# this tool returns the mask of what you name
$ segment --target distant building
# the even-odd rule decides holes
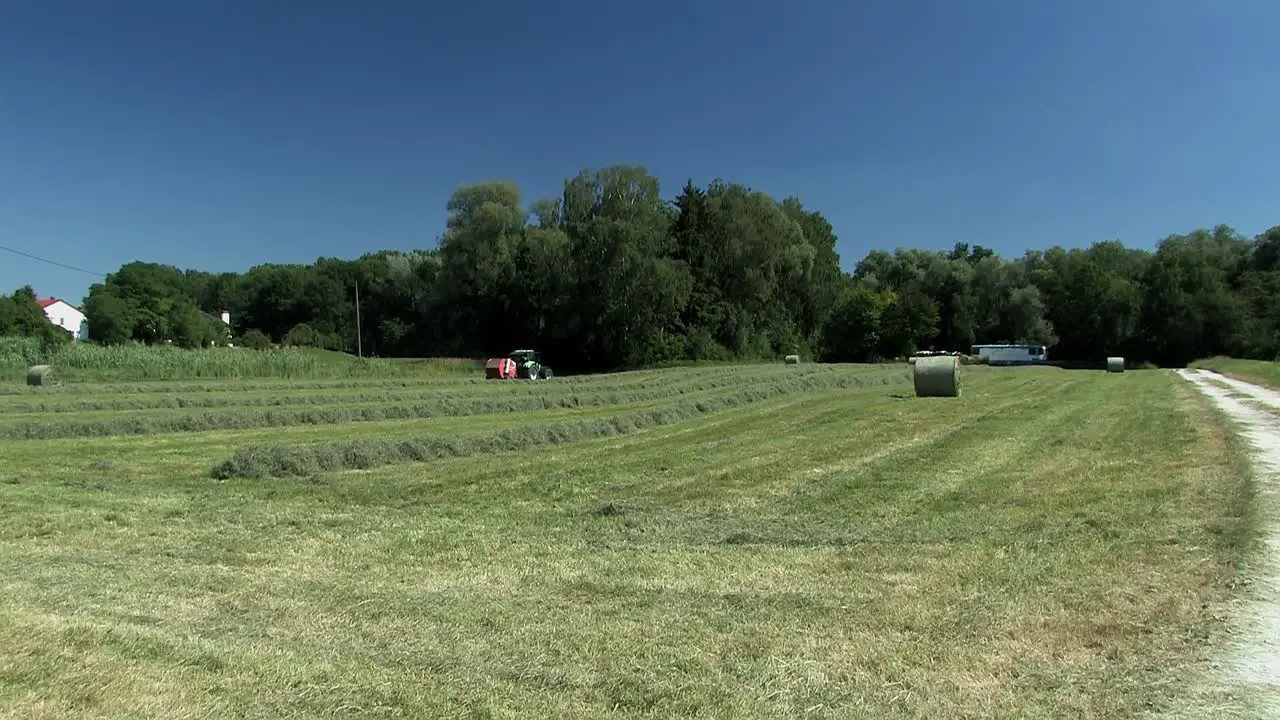
[[[223,341],[230,345],[232,335],[230,311],[222,310],[218,316],[202,311],[203,316],[210,320],[219,321],[224,325],[225,333]]]
[[[1047,361],[1046,346],[1039,344],[986,344],[973,346],[973,354],[977,355],[984,359],[991,365],[1012,365],[1039,364]]]
[[[230,328],[230,312],[223,310],[216,316],[210,313],[202,311],[202,315],[208,319],[218,321]]]
[[[52,323],[68,333],[74,341],[84,341],[88,339],[88,326],[86,317],[82,309],[74,306],[61,299],[55,297],[46,299],[38,299],[37,304]]]

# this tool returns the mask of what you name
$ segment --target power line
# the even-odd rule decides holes
[[[4,250],[27,258],[83,273],[100,277],[106,277],[106,274],[85,269],[30,254],[4,245],[0,245],[0,250]]]

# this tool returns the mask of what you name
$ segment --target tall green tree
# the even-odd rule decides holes
[[[565,183],[562,204],[562,228],[569,241],[574,267],[579,269],[575,301],[579,309],[579,336],[586,364],[605,367],[632,366],[672,359],[682,352],[680,316],[691,294],[693,281],[688,264],[671,257],[672,241],[670,230],[675,217],[661,197],[658,180],[641,167],[620,165],[582,172]]]

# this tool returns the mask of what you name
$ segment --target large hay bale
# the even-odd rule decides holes
[[[29,368],[27,375],[27,385],[32,386],[41,386],[51,384],[54,378],[51,366],[47,365],[36,365]]]
[[[784,361],[787,364],[798,364],[800,361],[800,356],[794,354],[785,356]]]
[[[1125,362],[1123,357],[1115,356],[1107,357],[1106,364],[1106,371],[1112,373],[1121,373],[1125,371]]]
[[[913,382],[917,397],[960,397],[960,364],[956,356],[922,356],[916,358],[913,367]]]

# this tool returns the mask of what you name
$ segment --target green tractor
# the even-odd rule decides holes
[[[537,351],[524,349],[511,352],[508,356],[515,364],[516,377],[533,380],[541,379],[545,380],[553,378],[553,372],[551,368],[543,364]]]

